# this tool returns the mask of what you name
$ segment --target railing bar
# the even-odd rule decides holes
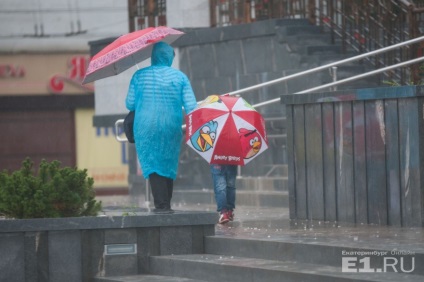
[[[274,138],[287,138],[287,134],[269,134],[271,135],[267,135],[268,140],[269,139]]]
[[[274,166],[272,166],[269,171],[265,174],[265,177],[267,177],[274,171],[276,167]]]
[[[265,117],[265,121],[275,121],[286,120],[286,117]]]
[[[269,81],[245,88],[230,92],[229,95],[236,95],[245,92],[251,91],[256,89],[274,84],[302,76],[308,74],[330,68],[328,67],[337,66],[346,63],[362,59],[371,56],[392,50],[407,45],[416,43],[424,40],[424,36],[422,36],[386,47],[366,53],[349,58],[335,62],[331,63],[315,68],[301,72],[292,75],[284,76],[284,77]]]
[[[413,4],[406,0],[399,0],[399,2],[400,2],[405,6],[409,8],[411,6],[413,6]]]
[[[256,104],[252,105],[252,107],[256,108],[267,105],[272,104],[278,102],[280,102],[280,98],[277,98],[273,99],[266,101]]]
[[[420,57],[422,58],[418,58],[404,62],[386,67],[372,71],[362,74],[348,78],[324,85],[313,88],[306,90],[294,93],[295,94],[302,94],[322,89],[333,86],[352,81],[358,79],[362,78],[390,70],[396,68],[424,61],[424,57]]]
[[[419,7],[421,8],[417,8],[413,9],[413,12],[416,13],[420,13],[424,12],[424,7]]]
[[[389,70],[400,67],[424,61],[424,57],[421,57],[394,65],[389,66],[387,67],[372,71],[359,75],[355,76],[335,82],[312,88],[302,91],[294,93],[293,95],[296,94],[302,94],[311,92],[322,89],[327,88],[348,82],[376,74]],[[255,108],[256,108],[278,102],[280,102],[280,98],[276,98],[271,100],[270,100],[253,105],[251,106]]]

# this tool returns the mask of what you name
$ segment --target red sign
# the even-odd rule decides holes
[[[25,70],[22,66],[18,66],[10,64],[0,64],[0,78],[13,78],[24,77],[25,75]]]
[[[84,77],[87,66],[89,62],[89,58],[86,56],[73,56],[68,62],[68,70],[66,75],[58,74],[54,75],[50,80],[48,86],[51,92],[56,93],[62,93],[64,89],[66,83],[74,85],[84,90],[89,91],[93,91],[93,87],[81,85],[81,83]]]

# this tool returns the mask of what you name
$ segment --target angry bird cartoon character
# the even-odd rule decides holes
[[[262,143],[261,138],[259,134],[255,128],[255,130],[251,130],[244,128],[240,128],[239,131],[239,135],[244,159],[248,159],[254,156],[260,151]]]
[[[212,148],[216,137],[216,132],[218,127],[218,123],[215,121],[210,121],[208,122],[203,125],[194,133],[190,139],[191,142],[194,148],[199,151],[204,152]]]
[[[198,107],[200,108],[205,106],[209,104],[211,104],[217,102],[222,102],[219,96],[215,94],[213,95],[211,95],[206,98],[205,99],[204,101],[200,103]]]

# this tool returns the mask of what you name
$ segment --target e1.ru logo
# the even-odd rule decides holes
[[[411,256],[409,258],[401,256],[402,257],[388,256],[382,256],[380,262],[381,267],[371,267],[371,256],[364,256],[360,259],[358,259],[358,256],[342,256],[342,272],[347,272],[354,273],[358,272],[363,273],[386,272],[390,271],[397,272],[410,273],[414,271],[415,267],[415,257]],[[408,263],[410,269],[406,269],[405,264]]]

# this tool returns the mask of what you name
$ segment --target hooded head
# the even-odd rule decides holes
[[[152,65],[171,66],[174,58],[174,51],[172,47],[168,44],[164,42],[159,42],[155,44],[154,44],[152,52],[151,61]]]

